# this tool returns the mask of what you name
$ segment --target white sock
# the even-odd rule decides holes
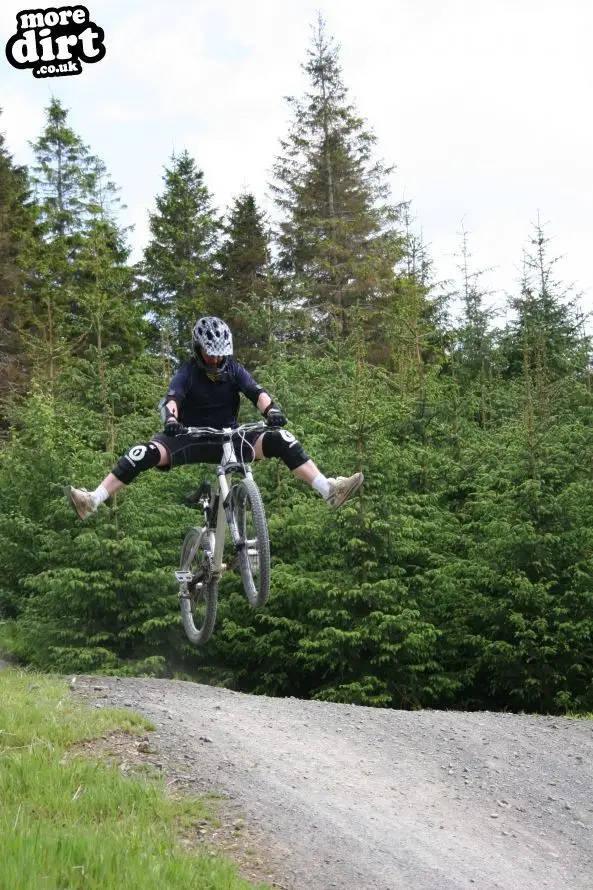
[[[321,494],[324,499],[328,499],[330,492],[330,485],[329,481],[323,474],[319,473],[311,482],[312,487]]]
[[[95,504],[97,506],[107,500],[110,496],[109,492],[108,492],[101,483],[92,493],[92,497]]]

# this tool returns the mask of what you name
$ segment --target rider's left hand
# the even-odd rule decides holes
[[[164,427],[164,431],[165,435],[169,436],[174,437],[181,434],[185,431],[185,427],[180,422],[175,419],[171,418],[167,422]]]

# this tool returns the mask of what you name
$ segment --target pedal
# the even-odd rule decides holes
[[[184,584],[186,585],[190,583],[193,577],[192,571],[175,571],[175,575],[176,581],[180,584]]]

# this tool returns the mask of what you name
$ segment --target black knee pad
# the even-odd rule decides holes
[[[157,445],[153,442],[150,442],[132,446],[118,461],[112,471],[113,474],[125,484],[128,484],[141,472],[156,466],[160,459],[160,453]]]
[[[263,434],[262,450],[265,457],[277,457],[283,460],[286,465],[292,471],[305,463],[310,459],[304,450],[300,442],[296,439],[292,433],[282,429],[283,430],[268,430]]]

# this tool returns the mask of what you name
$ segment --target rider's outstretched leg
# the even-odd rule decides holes
[[[336,509],[342,506],[346,500],[359,491],[364,481],[364,477],[361,471],[348,477],[327,478],[320,471],[314,462],[304,450],[300,442],[290,432],[283,430],[269,430],[260,437],[256,443],[255,448],[256,458],[279,457],[295,475],[312,486],[315,490],[319,492],[329,506]]]
[[[142,471],[157,466],[166,466],[169,461],[168,454],[165,448],[158,442],[150,442],[133,446],[120,458],[112,471],[105,478],[94,491],[90,492],[83,488],[79,489],[65,485],[64,492],[69,502],[80,519],[85,519],[93,513],[110,496],[132,481]]]

